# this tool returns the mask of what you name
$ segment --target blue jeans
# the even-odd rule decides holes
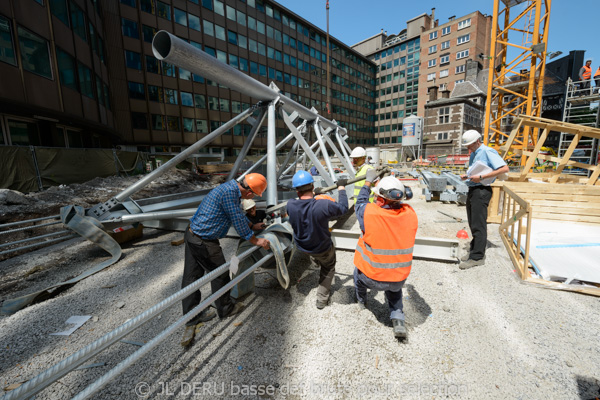
[[[388,303],[390,310],[390,319],[406,320],[403,312],[402,289],[405,281],[395,282],[386,282],[373,280],[362,273],[359,269],[355,267],[354,272],[354,282],[357,300],[366,305],[367,289],[377,290],[385,292],[385,297]]]

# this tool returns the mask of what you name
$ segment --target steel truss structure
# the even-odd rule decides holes
[[[494,8],[492,24],[491,56],[488,80],[487,97],[484,130],[484,144],[498,147],[504,143],[510,134],[502,130],[502,120],[509,123],[513,118],[523,114],[536,117],[541,117],[542,95],[545,67],[551,0],[494,0]],[[512,145],[512,150],[524,151],[537,144],[538,129],[523,125]],[[522,43],[518,44],[509,40],[510,31],[522,33],[523,37]],[[511,17],[511,10],[524,7],[515,17]],[[495,118],[492,114],[492,104],[497,104],[497,113]],[[517,56],[509,60],[509,52],[517,52]],[[517,22],[521,26],[526,26],[522,29],[517,27]],[[500,9],[501,1],[504,7]]]

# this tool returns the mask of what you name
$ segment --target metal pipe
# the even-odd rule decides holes
[[[12,253],[16,251],[27,249],[59,242],[65,240],[74,238],[79,237],[78,235],[74,234],[42,242],[20,247],[19,248],[7,250],[0,252],[0,256],[1,255]]]
[[[227,181],[233,179],[238,172],[242,163],[248,152],[257,135],[266,115],[266,111],[263,107],[260,114],[252,128],[250,133],[241,150],[227,179]]]
[[[100,221],[104,225],[115,223],[120,224],[128,224],[152,220],[156,220],[176,218],[184,218],[193,216],[197,210],[196,208],[186,209],[174,210],[151,212],[147,212],[136,214],[125,214],[115,219]]]
[[[269,102],[281,97],[282,107],[289,113],[297,112],[301,118],[313,122],[319,115],[291,99],[283,95],[236,69],[220,61],[208,54],[166,31],[161,30],[154,36],[152,45],[153,53],[158,60],[163,60],[226,86],[231,89],[259,100]],[[338,124],[321,117],[322,124],[333,129],[338,128]],[[345,132],[345,128],[339,127]]]
[[[325,142],[320,131],[318,123],[318,118],[313,124],[313,128],[315,132],[320,147],[327,166],[329,170],[331,177],[334,181],[336,176],[326,147]]]
[[[145,311],[141,314],[129,320],[122,325],[93,342],[25,383],[16,389],[5,394],[2,400],[7,400],[29,398],[42,390],[88,360],[92,358],[165,310],[176,302],[181,300],[222,274],[229,270],[230,260],[218,268],[214,270]],[[254,246],[237,256],[240,261],[248,257],[261,247]]]
[[[277,174],[277,178],[279,181],[280,177],[284,174],[284,171],[287,171],[287,167],[292,156],[296,151],[299,143],[295,142],[291,150],[287,153],[286,157],[279,170]],[[295,161],[293,164],[295,165]]]
[[[59,221],[56,221],[54,222],[44,223],[44,224],[28,226],[0,232],[0,235],[6,234],[10,234],[22,231],[34,229],[38,228],[43,227],[60,224],[63,222]]]
[[[256,170],[267,159],[268,154],[259,159],[254,165],[242,174],[237,179],[238,182],[242,180],[246,175]],[[277,144],[276,149],[277,150],[278,150],[282,147],[290,140],[295,136],[291,132],[289,135]]]
[[[246,119],[251,115],[254,110],[255,109],[251,107],[233,118],[205,137],[192,145],[151,173],[147,175],[114,197],[118,202],[122,202],[154,180],[159,177],[178,164],[186,159],[186,158],[218,137]]]
[[[17,244],[30,242],[39,239],[47,238],[48,237],[55,236],[72,232],[69,230],[61,230],[63,231],[59,231],[46,234],[29,238],[20,240],[17,241],[0,244],[0,248],[6,247]]]
[[[336,130],[335,134],[336,140],[337,140],[345,159],[349,166],[348,171],[352,171],[352,175],[356,175],[356,170],[355,170],[349,157],[349,153],[347,152],[345,147],[344,144],[347,144],[342,139],[337,130]]]
[[[15,222],[9,223],[4,224],[0,225],[0,229],[1,229],[13,226],[20,225],[27,223],[30,223],[44,220],[55,219],[60,219],[60,215],[56,215],[54,216],[44,217]],[[31,228],[35,227],[37,226],[31,226],[33,227]]]
[[[277,205],[277,159],[276,154],[277,150],[276,148],[277,144],[276,127],[276,106],[277,100],[270,102],[268,107],[267,140],[267,184],[266,193],[267,207]]]
[[[351,163],[348,162],[350,161],[345,159],[343,155],[337,148],[331,139],[330,139],[328,134],[324,133],[323,137],[340,161],[344,166],[345,168],[349,173],[353,171],[354,170],[350,168],[351,164]]]
[[[132,364],[145,355],[170,335],[206,308],[213,302],[220,297],[236,284],[242,280],[273,257],[273,253],[269,253],[262,258],[223,287],[203,301],[193,309],[136,351],[108,372],[75,396],[72,400],[78,400],[87,399],[104,387],[113,379]]]

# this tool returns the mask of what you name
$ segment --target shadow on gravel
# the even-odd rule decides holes
[[[592,377],[587,377],[579,375],[576,375],[576,381],[579,394],[579,399],[584,400],[592,400],[600,398],[600,380]]]
[[[415,327],[424,323],[431,314],[432,310],[428,304],[418,292],[412,284],[406,284],[403,290],[403,305],[406,321],[408,327]],[[389,306],[388,308],[387,302],[382,303],[375,299],[378,292],[374,290],[369,290],[367,296],[368,309],[374,314],[379,322],[387,326],[391,326]]]

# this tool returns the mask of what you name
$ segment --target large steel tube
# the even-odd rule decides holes
[[[324,118],[291,99],[279,93],[260,82],[232,67],[220,61],[208,54],[166,31],[161,30],[154,37],[152,45],[154,55],[159,60],[163,60],[211,80],[226,86],[231,89],[259,100],[270,102],[280,97],[283,109],[290,114],[295,111],[304,119],[310,122],[319,117],[321,122],[325,127],[334,129],[338,128],[346,132],[346,130],[335,123]]]
[[[266,178],[268,184],[266,190],[267,207],[277,205],[277,167],[276,148],[277,144],[276,129],[276,111],[275,100],[269,104],[268,109],[267,155],[267,174]]]
[[[266,115],[266,110],[263,108],[261,112],[253,126],[241,150],[227,179],[228,181],[235,178],[235,176],[238,172],[249,150],[257,135]]]

